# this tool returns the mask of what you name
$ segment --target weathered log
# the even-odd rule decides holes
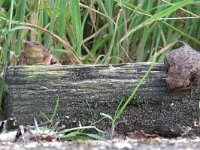
[[[58,112],[58,116],[68,128],[78,126],[80,121],[83,125],[89,125],[101,118],[100,113],[105,113],[114,116],[117,107],[122,99],[127,99],[140,80],[147,71],[150,66],[150,63],[136,63],[132,64],[106,65],[88,65],[66,66],[25,66],[9,67],[6,73],[6,88],[7,96],[5,100],[5,107],[6,117],[16,117],[20,124],[33,124],[33,118],[40,122],[40,121],[45,120],[41,113],[41,112],[49,116],[52,114],[55,106],[57,97],[60,97]],[[120,133],[125,133],[136,130],[143,130],[147,133],[155,133],[164,136],[179,136],[183,131],[183,127],[188,126],[192,126],[194,121],[199,118],[198,107],[200,90],[196,89],[191,95],[189,91],[184,91],[177,93],[170,93],[167,88],[165,82],[166,74],[162,62],[155,65],[145,81],[142,85],[132,101],[128,106],[119,120],[120,121],[115,130]],[[99,122],[97,125],[100,129],[109,130],[111,126],[110,121],[108,119]]]

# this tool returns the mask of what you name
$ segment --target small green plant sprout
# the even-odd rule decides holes
[[[155,53],[153,57],[153,59],[151,65],[146,73],[139,82],[136,87],[128,98],[125,102],[124,104],[124,99],[121,100],[120,103],[117,108],[115,112],[115,113],[114,117],[111,116],[107,114],[103,113],[100,114],[106,118],[110,119],[112,122],[112,135],[114,135],[114,131],[117,124],[117,121],[120,117],[124,111],[127,106],[131,101],[134,97],[136,93],[141,85],[145,80],[148,75],[152,69],[156,62],[157,57],[157,53]]]
[[[94,129],[98,132],[103,133],[103,131],[99,130],[97,127],[93,126],[80,126],[78,127],[73,128],[69,129],[66,129],[59,132],[58,133],[59,138],[62,140],[62,139],[69,140],[86,140],[90,139],[101,140],[105,140],[105,139],[97,134],[92,134],[84,132],[84,130],[89,129]]]
[[[56,129],[59,124],[59,122],[55,122],[56,117],[58,110],[59,105],[60,97],[57,97],[56,101],[56,105],[55,106],[52,114],[50,119],[49,120],[48,116],[41,112],[40,112],[42,115],[47,121],[49,125],[48,124],[48,128],[52,129]]]
[[[57,131],[58,125],[60,124],[59,122],[55,122],[56,117],[58,110],[59,103],[60,99],[60,97],[59,96],[56,100],[56,104],[54,108],[53,113],[50,119],[49,119],[47,115],[46,115],[41,112],[41,113],[46,120],[49,125],[47,127],[43,126],[39,126],[35,118],[34,117],[34,121],[36,129],[37,130],[50,130],[56,132],[57,137],[62,140],[84,140],[91,139],[100,140],[104,140],[104,138],[96,134],[91,134],[84,131],[87,129],[93,129],[100,133],[103,133],[103,131],[99,130],[96,126],[90,125],[92,126],[82,126],[82,125],[79,121],[79,127],[72,128],[68,129],[64,129],[60,131]]]

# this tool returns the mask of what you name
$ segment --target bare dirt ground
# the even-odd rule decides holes
[[[80,141],[68,142],[70,141],[60,142],[55,141],[53,142],[43,142],[45,141],[35,142],[19,143],[11,143],[7,142],[3,143],[4,142],[0,143],[0,149],[3,150],[55,150],[65,150],[69,149],[84,150],[114,150],[127,150],[132,149],[153,150],[180,150],[185,149],[190,150],[195,149],[199,149],[200,145],[200,138],[186,139],[188,138],[176,138],[172,139],[158,138],[153,138],[155,139],[142,140],[128,139],[124,140],[120,139],[116,139],[105,141],[95,141],[91,140],[82,142]]]

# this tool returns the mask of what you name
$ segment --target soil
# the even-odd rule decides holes
[[[106,141],[92,141],[92,140],[81,142],[83,141],[75,141],[71,142],[67,141],[63,142],[46,142],[42,141],[38,142],[18,143],[7,143],[9,142],[4,143],[0,143],[0,149],[3,150],[54,150],[65,150],[70,149],[83,150],[87,149],[88,150],[108,150],[106,149],[113,150],[127,150],[132,149],[153,150],[169,150],[167,149],[173,150],[177,150],[188,149],[186,150],[198,149],[200,146],[200,138],[195,138],[191,139],[185,138],[177,138],[171,139],[159,138],[155,138],[153,139],[143,140],[127,139],[123,140],[121,139],[117,139]]]

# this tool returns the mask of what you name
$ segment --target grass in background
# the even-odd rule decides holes
[[[23,47],[22,40],[36,40],[42,43],[53,51],[56,55],[64,64],[81,63],[87,64],[88,63],[114,63],[123,63],[139,61],[150,61],[154,53],[160,50],[175,41],[182,40],[192,45],[192,47],[198,49],[200,35],[199,18],[200,10],[198,9],[200,2],[192,2],[192,0],[178,0],[167,1],[163,0],[149,1],[143,0],[139,1],[131,0],[113,0],[109,1],[105,0],[79,0],[59,0],[55,1],[49,0],[45,1],[41,0],[36,1],[16,0],[12,0],[14,4],[12,18],[13,24],[10,30],[8,24],[10,11],[12,13],[11,1],[2,0],[0,3],[1,12],[0,17],[1,23],[0,28],[1,38],[0,43],[5,52],[5,49],[14,51],[18,56]],[[11,43],[6,46],[9,40],[4,36],[6,32],[9,32]],[[160,53],[159,60],[162,60],[164,56],[169,49],[164,52]],[[26,26],[35,30],[33,30],[23,27]]]

